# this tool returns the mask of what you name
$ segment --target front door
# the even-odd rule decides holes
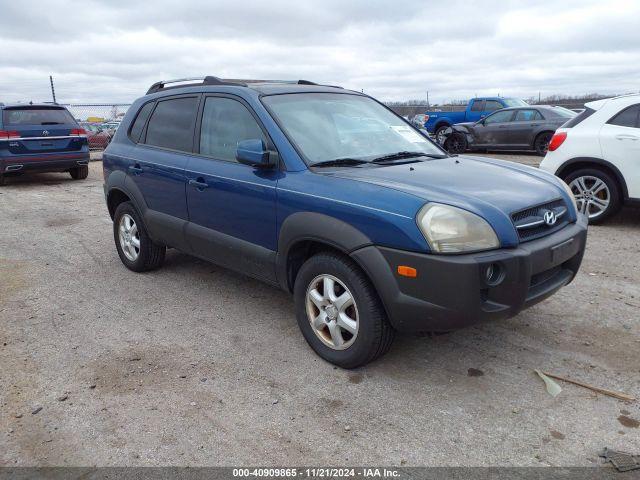
[[[251,139],[261,139],[269,147],[271,142],[249,107],[238,97],[217,95],[205,97],[201,109],[199,125],[196,137],[198,155],[189,159],[186,167],[189,220],[187,235],[192,251],[202,257],[224,266],[270,281],[275,281],[275,257],[277,241],[276,222],[276,186],[280,171],[276,168],[263,170],[236,162],[236,148],[239,141]]]
[[[494,113],[485,118],[482,122],[475,125],[474,130],[477,136],[477,144],[480,145],[489,147],[496,146],[501,146],[507,143],[508,139],[508,128],[514,113],[514,110],[503,110]]]

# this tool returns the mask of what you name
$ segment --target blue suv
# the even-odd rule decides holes
[[[88,176],[89,149],[85,130],[81,128],[66,108],[55,104],[28,104],[0,105],[0,185],[4,185],[6,177],[27,172],[69,172],[73,179],[84,179]]]
[[[587,217],[578,213],[569,188],[552,174],[516,164],[485,158],[449,155],[409,123],[369,96],[337,87],[318,85],[311,82],[239,82],[207,77],[202,81],[158,82],[131,106],[104,156],[105,195],[118,253],[125,266],[138,273],[160,267],[167,248],[173,248],[268,282],[293,294],[298,324],[307,342],[323,359],[346,368],[358,367],[386,353],[396,332],[447,331],[478,322],[508,318],[554,293],[574,278],[582,260],[587,234]]]

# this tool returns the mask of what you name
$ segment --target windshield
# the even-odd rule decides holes
[[[444,152],[437,147],[412,127],[377,102],[365,96],[333,93],[303,93],[267,96],[262,99],[290,139],[297,147],[309,164],[347,158],[369,161],[382,156],[394,154],[398,152],[417,152],[430,155],[443,156]]]
[[[510,98],[509,98],[502,99],[507,106],[508,107],[524,107],[529,106],[526,102],[520,99]]]

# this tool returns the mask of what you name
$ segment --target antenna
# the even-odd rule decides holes
[[[55,93],[54,85],[52,76],[50,75],[49,77],[50,81],[51,91],[54,105],[55,104],[57,103]]]

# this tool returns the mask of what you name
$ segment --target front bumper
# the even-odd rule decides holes
[[[580,266],[586,245],[587,227],[587,218],[580,214],[578,221],[548,236],[521,244],[516,248],[460,255],[446,255],[424,254],[373,246],[363,248],[352,253],[352,257],[358,261],[372,280],[382,300],[392,325],[399,331],[449,331],[479,322],[509,318],[548,297],[572,281]],[[485,278],[486,268],[492,264],[497,265],[502,273],[500,283],[490,286]],[[418,275],[415,279],[399,276],[396,272],[399,265],[411,266],[417,270]]]
[[[72,168],[84,165],[88,165],[90,158],[89,151],[85,152],[63,153],[56,154],[38,155],[18,155],[14,156],[0,157],[0,174],[5,174],[25,172],[53,172],[66,171]]]

